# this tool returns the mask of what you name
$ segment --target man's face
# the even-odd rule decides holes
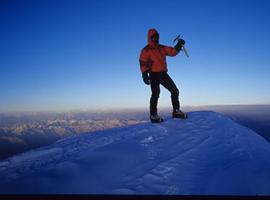
[[[153,35],[152,35],[151,39],[154,43],[158,43],[159,41],[159,34],[157,33]]]

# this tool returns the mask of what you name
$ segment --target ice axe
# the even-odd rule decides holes
[[[188,53],[184,45],[182,45],[183,50],[186,56],[189,57]],[[176,42],[174,41],[179,41],[181,39],[179,34],[173,41],[174,44]]]

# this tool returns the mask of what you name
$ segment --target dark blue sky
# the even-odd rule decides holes
[[[0,67],[1,71],[0,84],[0,111],[19,111],[100,108],[148,107],[150,90],[142,81],[138,61],[140,51],[147,43],[147,32],[149,28],[156,28],[160,34],[160,43],[167,45],[172,45],[172,41],[177,34],[181,34],[185,40],[191,58],[186,58],[183,54],[167,59],[169,73],[180,89],[180,100],[182,105],[237,104],[263,104],[270,103],[269,85],[270,59],[269,55],[270,45],[270,12],[270,1],[235,1],[231,0],[223,1],[201,1],[197,0],[175,1],[130,1],[90,1],[51,1],[47,0],[33,1],[25,1],[1,0],[0,5]],[[170,106],[170,94],[162,88],[159,106]]]

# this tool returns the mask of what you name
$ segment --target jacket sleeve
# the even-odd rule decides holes
[[[140,69],[142,73],[149,70],[150,68],[148,63],[149,59],[149,55],[148,57],[146,50],[143,49],[141,52],[139,60],[140,64]]]
[[[175,56],[179,53],[178,52],[175,48],[168,46],[164,46],[164,49],[166,56]]]

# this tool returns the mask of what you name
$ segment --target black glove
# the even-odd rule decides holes
[[[185,43],[185,40],[181,39],[179,39],[177,44],[176,44],[174,48],[179,52],[182,48],[182,47]]]
[[[148,85],[150,84],[149,71],[146,71],[142,73],[142,77],[145,84]]]

